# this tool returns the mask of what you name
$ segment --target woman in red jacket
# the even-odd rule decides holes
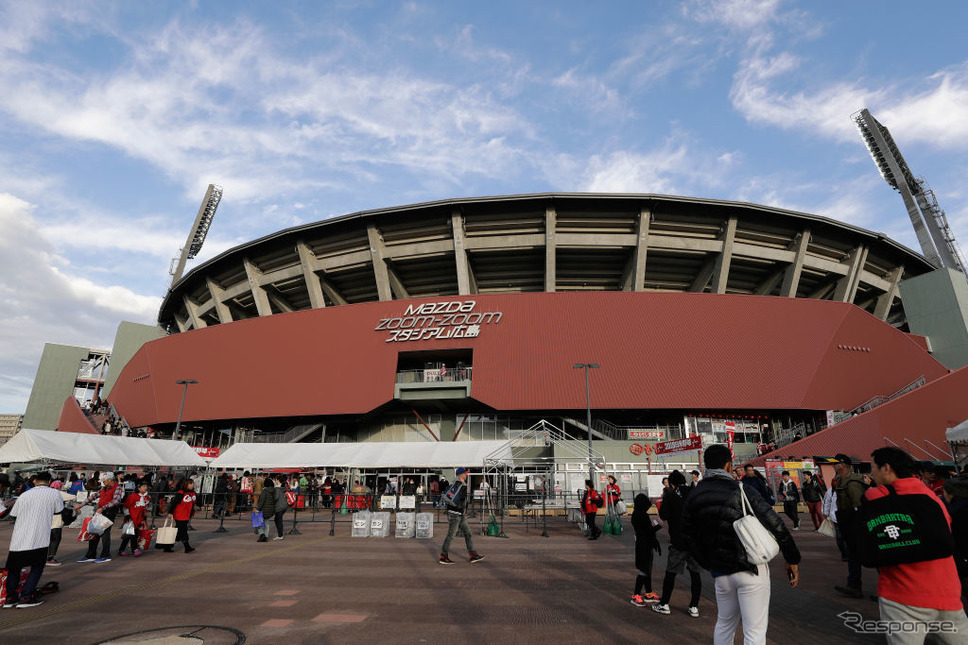
[[[618,485],[614,476],[615,475],[608,475],[608,483],[606,487],[606,493],[610,507],[614,508],[617,502],[621,500],[621,489]]]
[[[130,493],[124,502],[124,509],[134,527],[134,534],[123,534],[118,555],[123,556],[130,555],[126,548],[130,545],[134,556],[140,556],[142,552],[137,548],[138,540],[138,531],[147,529],[146,521],[148,504],[150,504],[150,497],[148,493],[148,480],[139,480],[136,492]]]
[[[588,540],[596,540],[600,536],[602,531],[596,527],[597,513],[599,508],[604,505],[602,497],[594,487],[592,480],[588,479],[585,482],[585,488],[581,500],[581,509],[584,515],[588,530]]]
[[[182,542],[186,553],[190,553],[196,549],[189,545],[188,524],[193,512],[196,496],[194,489],[194,482],[188,478],[182,478],[179,482],[168,513],[168,518],[174,519],[177,529],[176,541]],[[168,545],[163,550],[167,552],[173,552],[173,545]]]

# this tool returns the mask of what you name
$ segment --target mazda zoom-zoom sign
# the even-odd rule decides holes
[[[501,322],[502,312],[475,312],[477,301],[427,302],[419,305],[408,305],[402,316],[394,318],[382,318],[374,330],[389,332],[385,342],[395,342],[458,338],[473,338],[479,336],[484,325]]]

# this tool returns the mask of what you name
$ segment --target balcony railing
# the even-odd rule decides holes
[[[472,367],[461,367],[459,368],[451,368],[408,370],[398,372],[396,376],[396,384],[439,383],[452,382],[456,383],[467,382],[471,381],[472,375]]]

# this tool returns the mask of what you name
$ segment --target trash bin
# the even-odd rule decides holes
[[[433,534],[434,514],[428,512],[424,513],[416,513],[416,520],[415,537],[420,539],[433,538]]]
[[[388,537],[390,529],[390,512],[372,512],[370,515],[370,537],[377,538],[383,538]]]
[[[351,536],[364,538],[369,537],[371,520],[371,511],[361,511],[359,512],[353,513],[353,521]]]
[[[416,520],[415,513],[398,513],[396,517],[396,526],[395,537],[400,538],[415,538],[415,524]]]

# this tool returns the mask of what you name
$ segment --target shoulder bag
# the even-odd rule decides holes
[[[954,555],[954,540],[947,520],[938,498],[927,494],[910,494],[898,495],[892,485],[886,485],[889,495],[872,500],[864,498],[858,511],[855,526],[855,542],[861,564],[867,567],[879,567],[940,559]]]
[[[836,527],[829,517],[824,519],[817,531],[819,534],[830,537],[836,537]]]
[[[744,490],[744,486],[740,483],[741,503],[744,516],[733,522],[733,529],[747,553],[747,559],[752,564],[764,564],[772,560],[779,552],[779,546],[773,534],[767,529],[763,525],[753,512],[749,501]]]

